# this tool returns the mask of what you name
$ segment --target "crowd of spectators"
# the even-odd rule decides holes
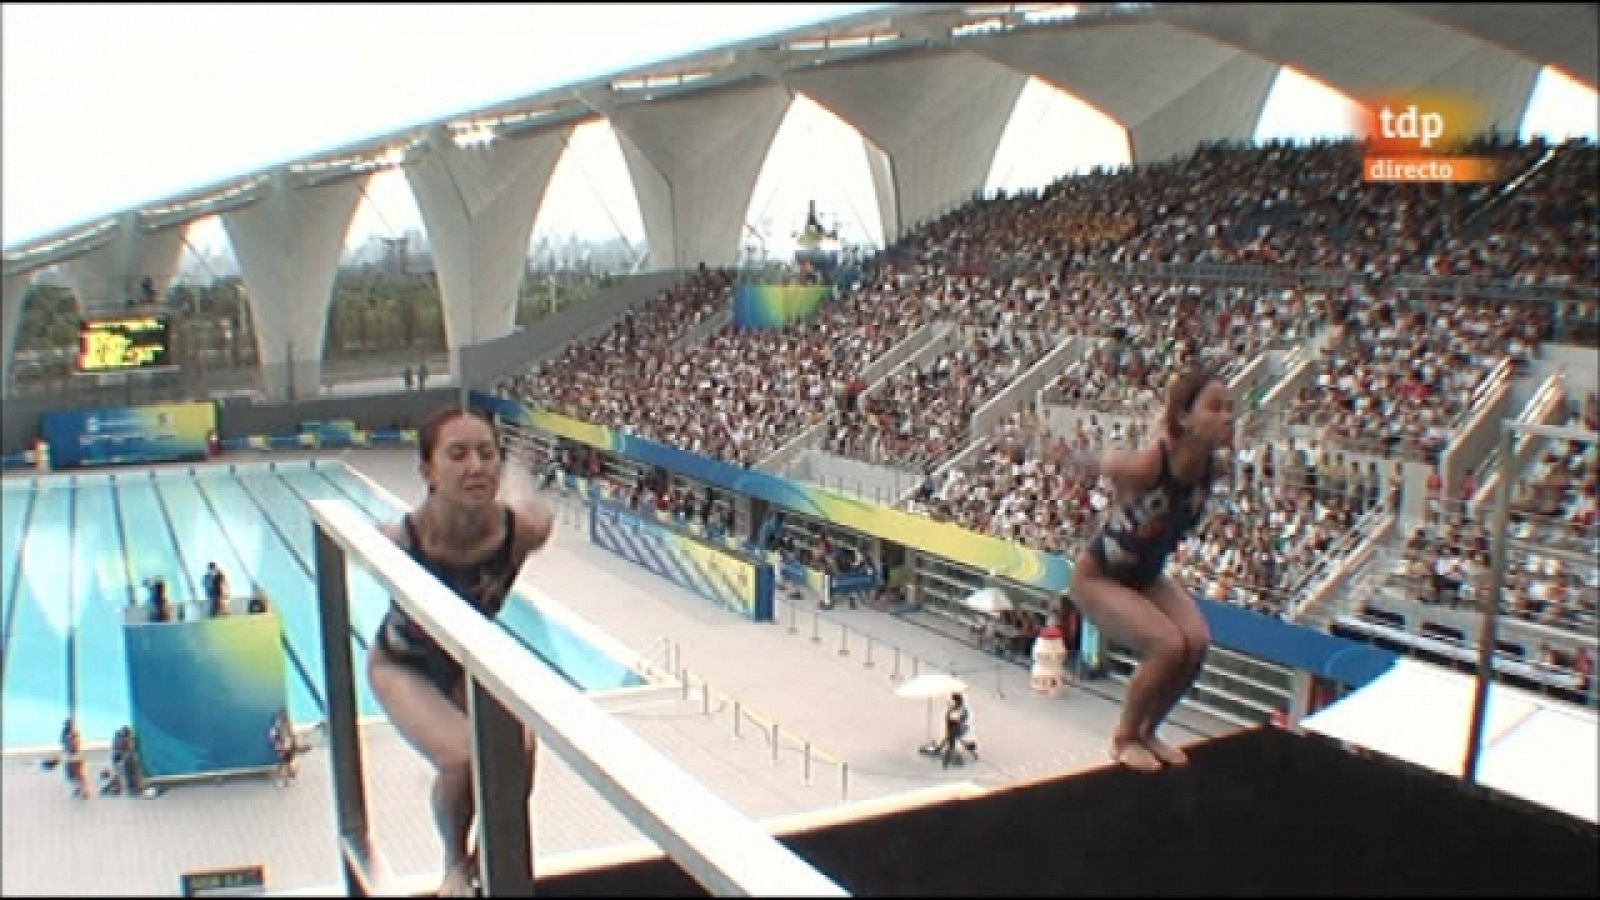
[[[1103,484],[1077,476],[1065,463],[1070,454],[1098,448],[1110,441],[1134,443],[1140,438],[1136,427],[1124,432],[1119,421],[1113,431],[1087,419],[1071,437],[1048,435],[1034,414],[1019,411],[1008,416],[995,430],[982,454],[974,462],[950,470],[942,479],[929,478],[907,506],[911,511],[1004,539],[1018,541],[1036,550],[1069,555],[1075,553],[1096,514],[1106,507],[1111,495]]]
[[[991,265],[997,259],[1117,258],[1122,253],[1153,261],[1341,265],[1379,280],[1445,238],[1462,247],[1492,246],[1497,230],[1473,244],[1458,229],[1468,210],[1487,208],[1486,222],[1535,223],[1546,229],[1560,218],[1550,208],[1582,210],[1592,190],[1563,201],[1557,186],[1574,187],[1593,146],[1571,144],[1540,168],[1520,191],[1493,204],[1485,186],[1374,185],[1360,182],[1356,144],[1323,142],[1304,147],[1207,145],[1181,160],[1066,179],[1044,191],[977,201],[911,235],[873,266],[819,317],[777,333],[723,330],[697,347],[673,348],[685,330],[728,302],[733,274],[706,271],[595,341],[574,345],[562,359],[509,381],[503,389],[534,404],[729,461],[752,465],[823,416],[834,415],[829,444],[837,451],[871,461],[916,465],[960,448],[974,395],[988,397],[1023,366],[1015,353],[997,353],[993,364],[970,367],[966,381],[915,372],[858,407],[838,403],[872,358],[919,325],[937,319],[990,328],[1024,352],[1048,350],[1065,333],[1113,338],[1114,345],[1075,363],[1050,389],[1055,400],[1104,410],[1141,405],[1159,396],[1158,374],[1198,357],[1231,373],[1265,347],[1297,341],[1320,326],[1327,297],[1302,288],[1207,288],[1200,285],[1122,279],[1061,268],[1001,273]],[[1523,357],[1549,329],[1549,321],[1508,323],[1453,299],[1429,299],[1394,323],[1377,322],[1395,296],[1358,283],[1341,300],[1348,326],[1296,419],[1324,430],[1326,438],[1405,447],[1422,457],[1457,423],[1465,382],[1482,381],[1498,351]],[[1487,147],[1511,170],[1527,169],[1547,148],[1535,143]],[[1446,325],[1425,330],[1428,347],[1414,359],[1404,343],[1421,320]],[[1329,246],[1308,256],[1290,250],[1321,240]],[[929,397],[932,380],[952,389]],[[1390,416],[1366,415],[1373,403]]]
[[[1165,388],[1162,376],[1196,361],[1210,366],[1228,379],[1265,350],[1299,344],[1317,332],[1326,316],[1321,292],[1261,286],[1210,287],[1199,284],[1075,272],[1069,279],[1073,287],[1071,305],[1082,312],[1076,333],[1106,339],[1088,355],[1073,361],[1046,389],[1051,402],[1106,411],[1117,409],[1146,409],[1159,402]]]
[[[753,466],[807,428],[827,420],[826,449],[839,455],[930,471],[981,436],[990,441],[977,461],[927,482],[910,505],[914,511],[1050,552],[1070,554],[1110,499],[1107,487],[1066,476],[1063,455],[1110,441],[1139,440],[1092,425],[1071,436],[1051,437],[1030,413],[1014,414],[989,436],[967,434],[973,412],[1070,334],[1097,339],[1046,391],[1047,402],[1149,420],[1171,372],[1197,359],[1230,376],[1266,349],[1294,345],[1331,327],[1313,375],[1286,419],[1295,429],[1241,447],[1239,487],[1178,554],[1178,565],[1223,599],[1274,614],[1331,546],[1400,482],[1341,452],[1426,459],[1436,456],[1503,360],[1525,365],[1550,333],[1550,316],[1531,307],[1492,306],[1395,284],[1398,272],[1519,279],[1522,283],[1593,285],[1595,253],[1594,145],[1488,144],[1475,148],[1511,172],[1532,174],[1502,197],[1498,185],[1373,184],[1362,181],[1357,144],[1324,141],[1303,147],[1206,145],[1180,160],[1065,179],[1045,189],[974,202],[912,233],[861,269],[815,317],[778,331],[722,329],[691,346],[677,346],[690,328],[730,306],[733,273],[703,270],[596,339],[572,345],[561,359],[504,382],[500,389],[538,406],[724,461]],[[1353,274],[1345,288],[1211,285],[1088,267],[1095,262],[1210,263],[1342,268]],[[908,365],[869,392],[864,375],[871,364],[918,328],[936,321],[961,326],[964,340],[931,363]],[[1593,516],[1592,477],[1586,508],[1579,489],[1575,515]],[[1526,230],[1531,250],[1519,256],[1515,243]]]
[[[1382,509],[1379,495],[1353,460],[1348,463],[1340,456],[1313,467],[1304,458],[1285,466],[1258,464],[1253,449],[1251,462],[1236,458],[1234,486],[1218,492],[1215,512],[1177,549],[1173,566],[1183,580],[1212,600],[1226,602],[1282,619],[1294,614],[1293,599],[1309,586],[1312,576],[1353,548],[1344,539],[1355,531],[1363,516]],[[1270,443],[1261,450],[1260,461],[1274,458]],[[1304,452],[1290,448],[1284,455],[1291,458]]]
[[[579,415],[599,404],[613,387],[612,374],[634,370],[648,360],[657,358],[696,325],[730,305],[735,277],[734,271],[702,267],[683,282],[660,291],[656,297],[623,315],[599,337],[571,342],[558,357],[503,379],[496,389],[553,411]]]
[[[1195,263],[1332,268],[1381,279],[1400,273],[1471,276],[1522,283],[1596,286],[1596,154],[1593,142],[1569,141],[1511,197],[1497,197],[1498,184],[1404,183],[1367,182],[1362,175],[1362,145],[1346,140],[1296,145],[1276,142],[1253,146],[1224,142],[1200,146],[1189,156],[1155,164],[1104,169],[1058,181],[1042,191],[995,196],[925,225],[904,242],[901,252],[925,259],[946,259],[974,269],[1013,263]],[[1481,140],[1470,151],[1493,159],[1510,180],[1533,170],[1551,148],[1539,139],[1524,144]],[[1526,259],[1517,252],[1525,228],[1534,248]]]
[[[1311,427],[1320,440],[1365,452],[1423,460],[1435,459],[1464,417],[1482,397],[1478,391],[1504,359],[1519,371],[1529,363],[1548,330],[1548,319],[1538,306],[1492,306],[1434,297],[1408,307],[1388,290],[1374,292],[1352,285],[1328,345],[1316,363],[1316,374],[1301,390],[1288,414],[1289,424]]]
[[[824,414],[825,405],[850,374],[882,354],[910,332],[919,319],[914,309],[900,309],[879,283],[829,304],[813,318],[775,331],[737,329],[729,324],[691,347],[674,346],[690,326],[731,303],[732,272],[700,273],[681,293],[658,298],[635,317],[627,317],[599,340],[575,344],[560,359],[502,382],[497,390],[542,408],[720,460],[752,466]]]
[[[1590,441],[1549,440],[1514,486],[1507,533],[1516,542],[1510,555],[1500,606],[1501,613],[1517,619],[1592,636],[1597,626],[1597,596],[1600,592],[1600,564],[1591,559],[1600,533],[1596,520],[1596,492],[1600,477],[1600,448]],[[1446,502],[1440,515],[1425,520],[1405,541],[1401,568],[1392,578],[1389,586],[1424,604],[1476,608],[1491,588],[1491,523],[1484,517],[1474,520],[1470,503]],[[1565,425],[1592,431],[1600,427],[1600,402],[1592,392]]]
[[[908,368],[857,404],[844,404],[835,412],[827,443],[830,452],[867,461],[916,467],[942,459],[970,444],[967,423],[974,411],[1071,333],[1104,339],[1087,356],[1076,359],[1046,389],[1051,402],[1106,411],[1146,407],[1162,396],[1165,374],[1196,360],[1213,366],[1225,378],[1233,375],[1265,349],[1293,345],[1316,331],[1325,317],[1321,293],[1264,286],[1211,288],[1198,284],[1111,276],[1081,271],[1019,274],[1007,279],[980,274],[953,274],[935,269],[932,276],[912,283],[935,317],[983,329],[966,349],[944,356],[925,368]]]
[[[1214,599],[1279,617],[1292,613],[1289,601],[1314,572],[1338,558],[1361,517],[1382,507],[1375,464],[1364,470],[1341,455],[1318,462],[1292,443],[1285,449],[1269,444],[1236,455],[1232,483],[1216,483],[1212,514],[1174,555],[1175,570],[1184,582]],[[1047,552],[1075,557],[1114,495],[1105,480],[1080,477],[1062,463],[1072,454],[1109,445],[1139,446],[1145,428],[1138,419],[1114,420],[1109,427],[1088,416],[1069,437],[1042,433],[1034,416],[1020,412],[1007,419],[992,437],[983,457],[938,479],[930,478],[908,505],[909,510]]]
[[[1594,285],[1600,270],[1600,198],[1594,188],[1600,163],[1600,148],[1590,141],[1574,141],[1559,146],[1550,160],[1508,196],[1489,206],[1477,221],[1468,223],[1463,235],[1443,240],[1424,256],[1422,268],[1430,274],[1486,277],[1527,285]],[[1527,146],[1527,152],[1538,152],[1543,145],[1535,143]]]
[[[936,464],[964,448],[971,440],[969,425],[974,413],[1053,346],[1050,337],[1033,331],[1017,331],[1003,327],[978,330],[966,341],[923,366],[908,364],[894,374],[879,389],[834,412],[826,445],[829,453],[917,470]]]

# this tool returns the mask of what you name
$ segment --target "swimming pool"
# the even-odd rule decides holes
[[[268,462],[137,471],[91,472],[6,480],[0,511],[0,745],[7,749],[54,745],[63,719],[74,716],[86,741],[108,740],[116,729],[132,721],[121,622],[125,605],[145,602],[140,584],[152,575],[165,578],[171,598],[191,619],[203,614],[200,576],[212,559],[228,574],[232,598],[244,598],[261,586],[282,618],[290,717],[300,724],[324,719],[326,706],[314,570],[313,527],[307,500],[341,498],[376,523],[397,518],[400,508],[339,460],[285,462]],[[500,624],[581,690],[596,691],[644,685],[644,678],[517,591],[499,616]],[[361,715],[382,716],[363,676],[367,647],[389,602],[388,594],[368,572],[351,564],[349,583],[358,708]]]

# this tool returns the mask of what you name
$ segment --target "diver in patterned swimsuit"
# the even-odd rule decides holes
[[[1072,602],[1106,634],[1139,652],[1141,660],[1127,688],[1122,714],[1111,741],[1111,758],[1141,773],[1187,764],[1187,754],[1157,737],[1157,729],[1199,673],[1210,643],[1209,628],[1192,595],[1164,573],[1168,557],[1201,519],[1221,447],[1232,444],[1234,399],[1226,382],[1206,369],[1194,369],[1173,380],[1160,430],[1152,443],[1134,450],[1115,450],[1074,460],[1084,470],[1113,480],[1116,496],[1102,527],[1076,561],[1069,590]]]
[[[507,504],[498,499],[502,473],[502,454],[494,425],[477,411],[450,408],[433,415],[419,431],[420,471],[429,488],[425,502],[398,522],[381,529],[426,569],[483,615],[497,615],[525,559],[549,539],[553,521],[548,507],[533,498]],[[393,605],[380,626],[369,656],[368,677],[375,695],[399,733],[437,769],[431,799],[444,850],[444,875],[439,896],[469,896],[474,867],[467,839],[475,811],[472,793],[470,724],[465,713],[465,683],[462,666],[432,640],[402,610]],[[525,790],[531,792],[535,741],[526,735],[530,779]]]

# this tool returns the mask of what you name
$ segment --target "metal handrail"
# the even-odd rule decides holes
[[[487,894],[528,896],[534,887],[526,796],[516,786],[530,775],[522,738],[527,728],[678,865],[712,894],[846,896],[845,891],[602,709],[492,621],[473,610],[343,500],[311,500],[315,528],[316,562],[336,817],[342,848],[371,846],[357,718],[350,626],[347,560],[358,563],[391,592],[395,603],[465,670],[471,728],[480,869]],[[362,858],[344,851],[346,886],[358,896],[369,887]]]

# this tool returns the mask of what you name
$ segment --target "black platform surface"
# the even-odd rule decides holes
[[[833,825],[781,837],[784,843],[856,896],[1342,895],[1600,896],[1600,828],[1397,761],[1350,752],[1328,739],[1262,727],[1190,747],[1191,767],[1148,776],[1114,766],[997,791],[984,796]],[[705,896],[705,892],[665,857],[537,880],[538,893],[560,896]]]

